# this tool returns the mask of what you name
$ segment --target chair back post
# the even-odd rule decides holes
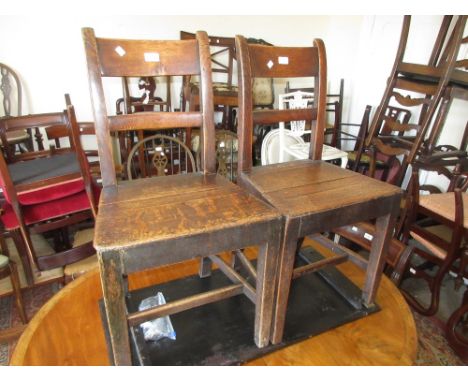
[[[112,155],[112,148],[110,139],[108,137],[110,133],[109,122],[107,116],[107,111],[105,103],[104,92],[100,75],[100,67],[98,55],[98,49],[95,34],[93,28],[82,28],[82,34],[85,46],[85,50],[87,58],[88,76],[90,88],[91,98],[96,129],[96,136],[98,144],[98,152],[100,160],[100,166],[101,170],[103,187],[114,186],[117,184],[114,162]]]
[[[214,110],[213,97],[213,90],[211,64],[211,56],[209,48],[209,41],[207,33],[203,31],[196,31],[196,37],[198,44],[198,50],[200,62],[200,87],[201,97],[200,108],[203,120],[201,132],[202,151],[201,160],[201,165],[202,169],[205,174],[212,174],[216,173],[215,142]]]
[[[252,76],[249,53],[246,38],[237,34],[235,40],[238,65],[238,86],[239,90],[238,95],[239,99],[238,120],[238,138],[239,142],[238,153],[238,179],[240,182],[242,178],[241,174],[250,172],[253,166],[252,159],[253,122],[253,117],[252,106],[253,102],[252,97]]]
[[[309,159],[320,160],[322,155],[325,128],[326,124],[326,108],[327,86],[327,67],[326,52],[324,44],[321,39],[314,39],[313,45],[318,51],[318,65],[319,69],[316,74],[314,87],[317,88],[317,95],[314,99],[314,103],[317,111],[316,125],[314,130],[312,127],[311,135],[312,133],[309,154]]]

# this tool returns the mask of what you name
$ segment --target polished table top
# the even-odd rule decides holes
[[[377,297],[377,302],[381,308],[379,312],[308,339],[249,362],[248,365],[412,365],[416,359],[417,335],[412,313],[396,287],[388,278],[383,277]],[[98,302],[102,297],[99,273],[97,268],[67,285],[45,304],[32,320],[19,340],[11,360],[11,365],[108,365],[106,344],[98,307]],[[129,289],[137,289],[197,273],[198,262],[193,260],[185,263],[168,266],[129,275]],[[361,287],[364,273],[352,263],[346,263],[338,267],[356,284]]]

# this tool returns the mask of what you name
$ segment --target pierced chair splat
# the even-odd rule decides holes
[[[353,260],[367,270],[365,285],[362,292],[362,306],[373,306],[384,262],[386,245],[391,234],[399,203],[401,191],[395,187],[321,161],[323,147],[326,106],[326,57],[324,43],[316,38],[312,47],[272,47],[250,44],[241,36],[236,36],[236,48],[239,66],[239,149],[238,182],[241,186],[265,200],[280,211],[286,220],[278,271],[275,318],[272,337],[273,344],[281,342],[284,330],[289,292],[292,279],[317,271],[327,265],[335,265],[347,260]],[[251,151],[253,124],[287,122],[304,120],[312,126],[311,140],[308,159],[257,167],[253,167]],[[282,110],[252,110],[252,79],[256,77],[279,78],[313,78],[315,91],[313,108]],[[377,219],[378,232],[373,242],[371,253],[368,263],[350,251],[338,252],[334,243],[321,234],[339,226],[369,219]],[[316,241],[334,251],[335,256],[294,269],[294,262],[297,248],[303,238],[310,235]]]
[[[84,27],[83,31],[91,96],[93,106],[103,185],[96,225],[94,244],[97,250],[112,354],[111,361],[117,365],[131,365],[131,355],[129,330],[147,320],[179,312],[234,296],[243,294],[256,305],[253,339],[258,347],[265,347],[269,342],[273,308],[276,261],[279,251],[282,216],[267,204],[255,198],[216,173],[215,137],[209,44],[206,32],[197,32],[195,39],[170,41],[108,39],[96,38],[93,29]],[[156,131],[182,127],[201,128],[200,171],[191,173],[180,172],[174,175],[149,177],[118,182],[115,175],[110,132],[143,128]],[[124,77],[131,75],[136,76],[179,75],[200,75],[200,111],[178,112],[150,112],[111,116],[107,115],[102,77],[113,76]],[[144,269],[188,260],[201,257],[200,276],[209,277],[214,262],[233,284],[170,302],[163,306],[128,314],[125,298],[127,292],[126,275]],[[235,250],[237,256],[250,265],[240,249],[257,245],[260,249],[254,279],[247,280],[216,254]],[[145,62],[144,52],[158,52],[159,62]],[[158,154],[156,173],[163,168],[164,157],[169,159],[164,148],[164,156]],[[127,51],[122,57],[114,51],[118,47]],[[251,264],[248,269],[255,269]]]

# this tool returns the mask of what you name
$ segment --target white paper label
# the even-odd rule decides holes
[[[368,240],[373,240],[373,236],[372,235],[368,233],[364,233],[364,238]]]
[[[358,227],[354,226],[353,225],[351,229],[353,232],[357,232],[358,231]]]
[[[268,61],[267,65],[270,70],[273,66],[275,64],[270,60],[271,61]]]
[[[126,52],[121,46],[117,46],[115,49],[115,51],[118,55],[122,57],[123,56],[127,53]]]
[[[144,55],[145,62],[159,62],[160,60],[160,58],[159,53],[155,52],[145,52]]]
[[[289,63],[289,58],[286,56],[279,56],[278,59],[278,63],[284,65],[288,65]]]

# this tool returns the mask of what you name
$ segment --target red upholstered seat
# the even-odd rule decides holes
[[[91,208],[88,196],[83,187],[82,191],[76,192],[65,197],[53,199],[47,202],[43,202],[36,204],[24,205],[22,210],[26,226],[37,223],[73,213],[88,210]],[[19,227],[19,223],[11,205],[7,201],[2,205],[3,212],[1,219],[7,230],[15,229]],[[95,200],[99,200],[100,190],[99,186],[93,187],[95,196]]]
[[[74,179],[66,180],[53,184],[48,184],[42,187],[37,187],[31,190],[21,191],[17,191],[17,198],[20,205],[30,205],[47,202],[60,199],[81,192],[86,188],[83,179],[80,175],[80,170],[76,154],[72,152],[55,156],[39,158],[32,160],[19,162],[7,165],[13,184],[16,186],[24,184],[29,184],[42,181],[54,177],[58,177],[70,174],[74,174],[78,175]],[[11,196],[4,192],[5,199],[12,204]],[[0,186],[4,190],[6,190],[3,179],[0,175]]]
[[[46,187],[23,192],[18,194],[18,200],[21,205],[31,205],[48,202],[65,198],[81,192],[85,190],[84,182],[82,178],[76,179],[66,182]],[[8,201],[8,197],[6,194],[6,198]]]

